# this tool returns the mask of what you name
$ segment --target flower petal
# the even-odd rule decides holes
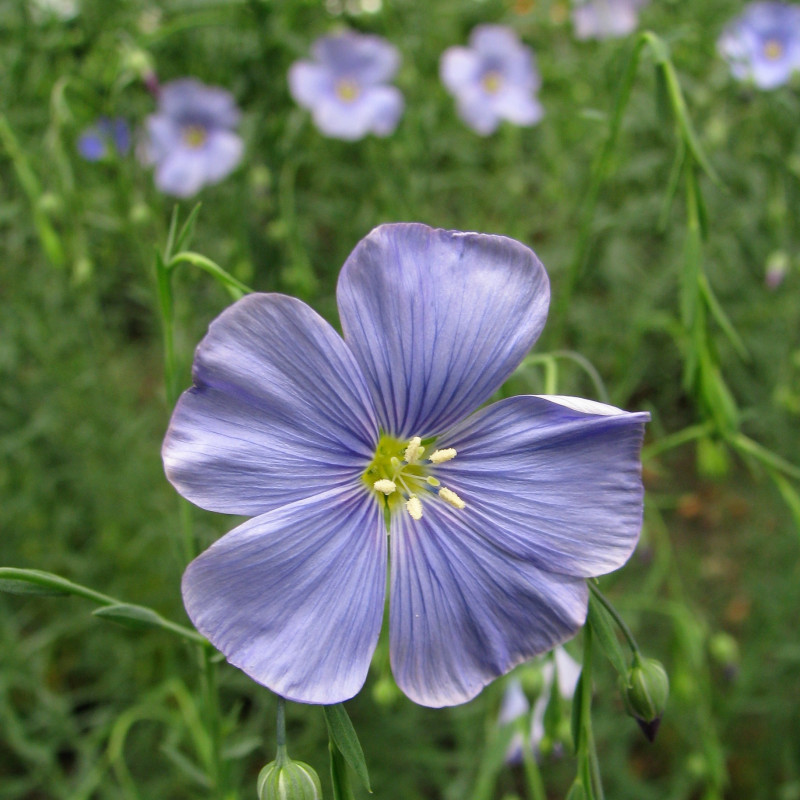
[[[434,707],[459,704],[470,700],[488,683],[523,662],[572,637],[585,620],[588,590],[583,580],[548,573],[500,549],[472,525],[466,509],[460,511],[435,501],[424,504],[424,517],[416,521],[402,513],[392,519],[390,639],[392,669],[399,687],[415,702]]]
[[[440,78],[445,87],[453,94],[458,94],[464,90],[474,86],[480,81],[482,62],[478,55],[471,49],[458,46],[453,46],[444,51],[440,59]]]
[[[195,356],[194,386],[182,395],[175,409],[162,449],[167,476],[185,498],[209,510],[252,516],[359,479],[372,457],[378,431],[369,395],[357,364],[336,331],[300,300],[277,294],[255,294],[245,297],[223,312],[211,325]]]
[[[533,252],[518,242],[501,236],[436,230],[420,224],[396,224],[377,227],[356,246],[340,273],[337,296],[345,339],[362,368],[376,404],[382,429],[398,437],[425,436],[442,432],[486,400],[521,361],[544,327],[549,299],[549,285],[545,270]]]
[[[238,123],[241,115],[236,105],[233,95],[226,90],[219,87],[207,86],[191,77],[170,82],[161,87],[159,98],[159,110],[182,124],[200,123],[209,128],[217,127],[234,128]]]
[[[223,537],[190,564],[185,573],[182,586],[185,607],[196,628],[227,656],[228,661],[277,694],[297,702],[330,704],[341,702],[355,695],[363,685],[377,641],[383,615],[386,580],[386,534],[378,502],[365,491],[350,488],[329,491],[250,520]]]
[[[466,502],[469,513],[486,536],[514,556],[531,560],[541,568],[556,573],[584,577],[597,576],[621,567],[635,548],[641,528],[643,503],[640,455],[646,413],[628,413],[607,405],[578,398],[519,396],[497,402],[479,411],[436,442],[436,448],[456,448],[458,457],[435,468],[436,477]]]
[[[334,83],[330,72],[324,66],[308,61],[298,61],[291,65],[288,75],[289,90],[294,100],[301,106],[307,108],[312,108],[320,102],[334,94]]]
[[[206,180],[205,162],[200,152],[195,150],[178,145],[175,149],[165,155],[161,161],[157,163],[154,178],[156,186],[162,191],[173,196],[185,198],[195,195],[203,186]]]
[[[389,81],[393,78],[400,64],[400,54],[396,47],[380,36],[367,34],[362,34],[348,31],[337,35],[319,37],[312,46],[312,55],[334,75],[353,79],[360,84],[372,85]]]
[[[233,171],[240,161],[243,153],[243,143],[241,138],[231,131],[224,129],[216,129],[209,132],[207,140],[202,149],[202,153],[205,160],[206,183],[216,183],[220,181]]]
[[[396,129],[404,108],[404,99],[400,90],[393,86],[376,86],[369,89],[369,99],[372,109],[370,128],[372,133],[378,136],[388,136]]]

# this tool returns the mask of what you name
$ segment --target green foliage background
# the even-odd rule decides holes
[[[386,0],[376,13],[363,13],[357,3],[274,0],[81,0],[78,14],[66,22],[25,0],[0,3],[0,299],[0,565],[44,569],[184,622],[179,590],[182,567],[176,497],[162,475],[159,448],[168,417],[153,268],[155,250],[163,247],[174,201],[159,194],[134,155],[90,165],[74,149],[79,132],[104,113],[139,124],[155,107],[140,78],[148,63],[164,81],[189,75],[231,89],[244,113],[245,160],[229,179],[204,191],[193,247],[257,290],[297,293],[337,324],[333,293],[338,269],[356,242],[378,223],[403,220],[510,235],[533,247],[549,270],[555,302],[537,353],[574,350],[595,365],[615,405],[652,411],[648,445],[713,416],[681,377],[694,343],[681,326],[679,304],[687,235],[684,194],[665,205],[676,145],[674,123],[660,96],[651,51],[644,51],[590,226],[589,254],[571,295],[568,276],[581,233],[581,214],[634,39],[577,42],[561,0]],[[648,745],[622,709],[610,668],[598,658],[595,674],[596,735],[608,798],[713,798],[800,799],[800,580],[798,527],[768,471],[734,453],[711,428],[709,434],[644,462],[649,505],[641,546],[627,568],[603,582],[649,654],[666,662],[673,683],[670,702],[657,743]],[[213,798],[202,770],[202,689],[195,651],[163,631],[133,632],[94,618],[81,599],[0,596],[0,798]],[[739,406],[741,430],[781,457],[797,462],[800,403],[800,197],[799,82],[766,94],[734,82],[714,48],[719,31],[743,5],[729,0],[652,0],[641,22],[667,42],[699,139],[721,181],[699,177],[708,220],[703,263],[708,280],[749,354],[743,359],[713,320],[708,327],[714,358]],[[495,768],[495,719],[503,687],[500,681],[467,706],[445,711],[424,710],[397,695],[378,666],[361,695],[348,706],[364,745],[376,798],[524,797],[520,770]],[[384,35],[404,54],[397,84],[406,96],[406,113],[392,137],[346,143],[323,138],[287,95],[286,71],[317,36],[343,25]],[[537,52],[545,118],[531,130],[506,126],[485,140],[463,126],[437,77],[439,55],[481,22],[507,23]],[[257,771],[274,753],[274,698],[225,664],[218,673],[232,797],[254,797]],[[192,349],[229,298],[207,275],[183,265],[176,274],[177,332],[182,385],[188,385]],[[317,767],[328,792],[323,714],[313,707],[289,706],[289,753]],[[565,796],[575,770],[568,749],[540,764],[550,798]],[[596,397],[593,383],[570,361],[559,361],[558,392]],[[197,534],[206,545],[234,525],[234,520],[194,511]],[[513,391],[545,391],[545,373],[533,367],[512,380]],[[784,284],[771,291],[763,279],[770,260],[789,264]]]

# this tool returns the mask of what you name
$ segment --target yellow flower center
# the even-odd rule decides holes
[[[773,61],[780,59],[783,54],[783,46],[781,42],[775,39],[769,39],[764,46],[764,54],[766,58]]]
[[[335,89],[336,94],[339,99],[345,102],[350,103],[354,102],[360,95],[360,90],[357,83],[348,79],[340,79],[337,83]]]
[[[436,450],[425,459],[426,447],[418,436],[405,442],[387,435],[382,435],[377,445],[374,458],[362,476],[363,480],[383,505],[388,515],[404,507],[407,513],[416,521],[423,517],[423,501],[435,497],[458,509],[464,509],[466,504],[455,492],[441,485],[440,481],[430,473],[430,468],[456,458],[457,452],[452,448]]]
[[[183,142],[189,147],[193,149],[197,149],[203,146],[207,139],[207,130],[201,125],[192,124],[184,126],[182,133]]]
[[[495,70],[489,70],[482,78],[481,83],[485,91],[490,94],[496,94],[501,89],[503,82],[502,74]]]

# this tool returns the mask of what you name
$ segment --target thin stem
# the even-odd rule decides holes
[[[593,581],[588,581],[588,586],[596,598],[610,614],[622,632],[630,647],[635,657],[640,656],[640,649],[630,629],[611,603],[607,599]]]
[[[279,765],[285,762],[288,758],[286,740],[285,707],[286,702],[284,697],[277,695],[276,725],[276,732],[277,750],[276,761]]]

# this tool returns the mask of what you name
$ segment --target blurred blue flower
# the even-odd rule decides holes
[[[640,8],[647,4],[650,0],[574,0],[572,10],[572,19],[575,30],[575,34],[578,39],[599,39],[625,36],[635,30],[638,24],[638,15]]]
[[[241,116],[232,95],[224,89],[206,86],[195,79],[178,79],[160,88],[158,112],[147,117],[145,137],[140,153],[143,163],[155,166],[155,184],[162,192],[179,197],[188,197],[197,193],[204,185],[217,183],[227,176],[240,162],[243,152],[243,143],[235,130]]]
[[[737,79],[751,81],[760,89],[773,89],[787,82],[794,71],[800,70],[800,6],[777,2],[754,2],[745,7],[744,11],[727,26],[718,40],[718,51],[729,62],[732,73]]]
[[[197,629],[250,677],[291,701],[332,704],[351,698],[363,685],[383,620],[389,549],[391,562],[389,637],[392,669],[399,688],[416,703],[435,707],[466,702],[497,676],[574,635],[586,618],[587,578],[619,568],[634,550],[641,526],[643,494],[639,453],[647,413],[629,413],[592,401],[556,396],[517,396],[480,408],[522,360],[543,329],[549,302],[549,281],[533,251],[506,237],[436,230],[415,223],[379,226],[356,247],[341,271],[336,294],[344,338],[302,301],[280,294],[250,294],[215,319],[196,352],[192,387],[178,400],[162,450],[167,477],[184,497],[206,509],[251,517],[190,563],[183,578],[183,601]]]
[[[87,128],[81,133],[77,143],[77,149],[80,155],[87,161],[98,161],[112,156],[115,151],[121,155],[125,155],[129,150],[131,142],[130,130],[128,124],[123,118],[117,117],[113,119],[106,117],[100,117],[94,125]]]
[[[455,46],[447,49],[442,55],[440,62],[440,74],[443,84],[456,97],[458,113],[467,125],[481,135],[488,135],[494,132],[502,120],[525,126],[533,125],[541,119],[543,110],[535,95],[541,83],[532,50],[521,43],[512,29],[498,25],[482,25],[474,28],[469,38],[470,47]]]
[[[395,130],[404,109],[403,96],[397,88],[386,84],[393,78],[400,64],[400,57],[396,48],[380,36],[346,32],[317,39],[312,46],[313,61],[305,60],[294,62],[289,71],[288,78],[290,93],[299,105],[310,110],[316,127],[326,136],[351,141],[360,139],[370,133],[380,136],[387,136]]]

